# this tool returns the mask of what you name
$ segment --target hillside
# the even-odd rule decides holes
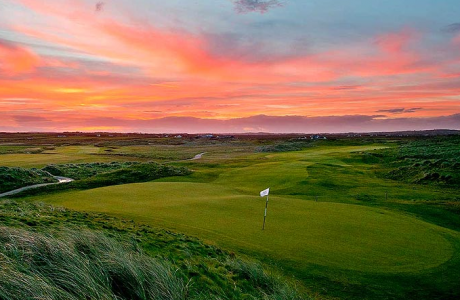
[[[52,183],[58,181],[50,174],[42,170],[36,169],[27,169],[16,167],[0,167],[0,193],[6,192],[12,190],[22,187],[30,185],[46,183]]]
[[[101,214],[82,213],[42,204],[31,204],[3,200],[0,204],[0,250],[2,268],[0,272],[0,299],[16,300],[31,299],[115,299],[157,299],[161,300],[176,299],[287,299],[309,299],[294,287],[294,283],[268,270],[259,263],[252,262],[194,238],[168,231]]]

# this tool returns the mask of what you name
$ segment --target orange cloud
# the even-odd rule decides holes
[[[40,65],[40,58],[30,50],[24,47],[19,46],[5,41],[0,39],[0,70],[10,76],[30,72]]]
[[[424,37],[415,30],[409,29],[381,34],[361,41],[336,43],[335,47],[315,52],[257,58],[259,44],[236,54],[230,50],[221,52],[211,46],[216,43],[215,36],[206,33],[167,28],[112,17],[106,12],[94,14],[94,6],[81,1],[62,0],[68,5],[58,5],[42,1],[20,0],[23,5],[42,18],[47,27],[33,27],[26,23],[9,25],[17,35],[56,49],[59,55],[36,55],[31,49],[11,43],[0,43],[0,77],[0,113],[9,121],[40,120],[52,129],[54,122],[68,123],[70,128],[78,129],[88,119],[100,120],[100,127],[94,122],[88,128],[119,128],[136,120],[149,120],[167,117],[182,117],[193,116],[197,118],[225,120],[262,114],[274,116],[281,115],[325,116],[330,115],[372,115],[379,111],[390,112],[404,107],[400,115],[423,117],[445,115],[460,112],[457,98],[460,93],[460,84],[456,81],[458,70],[452,67],[452,57],[444,60],[433,60],[418,46]],[[113,119],[125,121],[109,123]],[[245,51],[252,51],[249,56],[245,56]],[[21,81],[13,77],[20,74]],[[410,111],[419,107],[424,109]]]

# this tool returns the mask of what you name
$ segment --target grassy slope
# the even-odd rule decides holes
[[[194,299],[236,299],[293,300],[308,299],[306,295],[302,296],[293,286],[293,282],[265,269],[259,264],[237,257],[233,254],[184,235],[97,213],[83,213],[42,204],[32,204],[10,201],[0,201],[0,253],[2,257],[0,275],[0,299],[19,300],[37,298],[50,300],[61,299]]]
[[[352,153],[380,148],[374,145],[353,147],[321,147],[290,153],[250,155],[236,159],[226,158],[223,162],[218,155],[209,155],[198,161],[183,163],[196,170],[195,174],[185,178],[159,180],[168,182],[137,184],[80,192],[65,193],[37,199],[66,205],[78,209],[104,211],[152,224],[159,224],[213,240],[222,245],[258,256],[267,261],[273,261],[302,279],[307,284],[322,289],[329,294],[343,297],[372,298],[404,297],[409,298],[441,296],[446,297],[452,291],[458,290],[459,236],[457,232],[419,221],[410,214],[422,216],[444,226],[439,217],[421,214],[411,202],[456,198],[458,191],[420,187],[416,189],[410,185],[376,177],[372,166],[361,161]],[[268,186],[272,187],[273,199],[270,203],[267,231],[262,234],[259,228],[264,201],[254,194]],[[458,226],[458,219],[453,216],[451,229]],[[384,206],[391,210],[373,208],[370,206]],[[389,200],[385,203],[385,193],[389,193]],[[319,195],[319,203],[312,202]],[[191,181],[196,184],[180,182]]]
[[[22,153],[6,154],[0,155],[0,166],[2,166],[32,168],[42,168],[49,164],[79,163],[100,162],[123,161],[129,161],[130,159],[122,156],[118,157],[112,157],[101,155],[96,155],[103,152],[103,149],[95,146],[63,146],[61,147],[57,147],[53,150],[46,150],[37,154],[28,154]]]
[[[34,169],[13,168],[5,167],[0,167],[0,193],[6,192],[12,190],[26,186],[31,185],[46,183],[53,183],[58,181],[54,177],[47,173],[40,170]]]
[[[379,209],[347,204],[306,201],[292,198],[272,197],[268,226],[266,232],[261,232],[261,212],[264,206],[264,199],[254,196],[242,195],[218,185],[193,183],[148,183],[118,186],[51,196],[44,196],[42,200],[67,207],[89,211],[99,211],[128,217],[152,224],[158,224],[195,235],[203,236],[211,240],[217,240],[232,249],[256,250],[280,260],[284,259],[302,263],[310,263],[364,271],[381,272],[416,271],[437,266],[450,259],[453,254],[452,245],[443,237],[451,232],[406,216]],[[80,199],[76,203],[73,199]]]
[[[401,146],[393,151],[386,151],[381,153],[381,159],[388,161],[386,165],[392,169],[385,177],[406,182],[421,184],[432,184],[444,186],[460,187],[460,137],[439,137],[432,140],[419,140],[410,142]]]
[[[53,150],[44,150],[48,147],[42,147],[40,153],[34,154],[25,152],[23,148],[12,150],[10,149],[20,146],[6,146],[0,145],[0,166],[32,168],[42,168],[49,164],[85,163],[100,162],[111,162],[116,161],[120,162],[139,161],[156,161],[165,162],[190,159],[199,153],[205,152],[209,152],[220,157],[226,156],[237,157],[246,155],[251,152],[255,147],[250,143],[242,142],[235,145],[210,144],[202,145],[187,144],[185,145],[139,145],[98,147],[90,145],[55,146]]]

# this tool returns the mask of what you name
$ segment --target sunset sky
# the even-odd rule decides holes
[[[103,0],[0,0],[0,131],[106,131],[129,132],[333,132],[415,130],[441,128],[460,129],[460,6],[458,0],[343,0]]]

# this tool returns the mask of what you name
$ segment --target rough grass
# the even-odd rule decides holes
[[[10,201],[0,201],[0,259],[0,299],[169,299],[278,299],[285,300],[310,299],[300,293],[292,281],[268,270],[259,263],[249,261],[185,235],[137,224],[129,220],[119,219],[102,214],[81,213],[62,208],[36,203],[29,203]]]
[[[311,140],[302,140],[294,139],[292,140],[286,141],[274,144],[262,146],[260,146],[256,148],[256,152],[277,152],[298,151],[303,150],[307,148],[315,146],[315,141]]]
[[[153,259],[140,253],[133,246],[120,244],[102,234],[89,231],[73,230],[67,230],[59,233],[39,233],[5,227],[0,227],[0,248],[2,268],[0,272],[0,299],[28,299],[132,299],[141,300],[154,299],[163,300],[184,299],[186,294],[186,282],[176,275],[172,265],[168,262]]]
[[[179,167],[151,162],[144,163],[130,162],[125,163],[97,163],[81,164],[51,165],[45,169],[60,175],[77,175],[77,178],[82,178],[72,182],[60,185],[46,186],[34,189],[24,191],[14,197],[19,197],[27,195],[31,195],[44,194],[58,191],[76,189],[88,189],[106,186],[117,185],[138,182],[145,182],[165,177],[178,176],[184,176],[192,173],[187,167]],[[94,164],[96,167],[94,173],[90,169]]]
[[[48,165],[42,169],[56,176],[62,176],[71,178],[76,180],[85,179],[102,173],[106,173],[125,168],[129,168],[136,164],[139,164],[139,162],[110,162],[106,163],[102,162],[95,163],[68,164],[54,164]]]
[[[380,152],[373,156],[378,162],[383,164],[389,170],[383,176],[390,179],[411,183],[420,184],[429,184],[447,187],[460,187],[460,137],[456,136],[450,137],[443,137],[428,139],[424,139],[403,143],[400,147]]]
[[[45,183],[49,183],[58,182],[55,178],[48,173],[41,170],[35,169],[25,169],[17,167],[12,168],[6,167],[0,167],[0,193],[6,192],[12,190],[25,186]]]

